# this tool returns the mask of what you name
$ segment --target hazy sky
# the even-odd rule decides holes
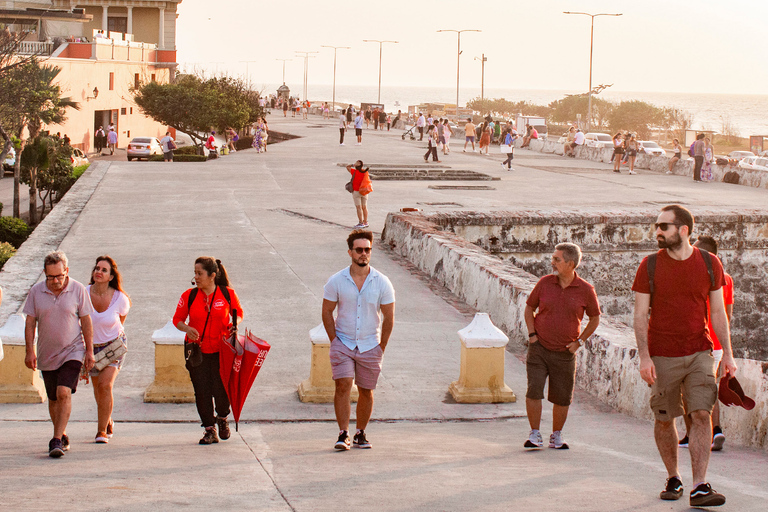
[[[351,50],[338,50],[337,85],[377,85],[380,45],[361,41],[366,38],[396,40],[398,44],[384,44],[382,87],[408,85],[456,87],[457,34],[435,32],[440,29],[480,29],[481,33],[462,33],[461,86],[481,86],[480,62],[473,58],[486,54],[485,88],[588,90],[590,17],[566,15],[561,11],[581,11],[593,13],[623,13],[621,17],[596,17],[593,84],[614,83],[613,91],[639,91],[768,94],[768,59],[765,55],[768,2],[761,0],[642,0],[636,1],[570,0],[487,1],[445,0],[390,0],[382,2],[367,0],[294,0],[289,2],[242,0],[183,0],[178,9],[177,59],[181,63],[200,63],[209,69],[245,75],[247,60],[249,73],[256,84],[280,83],[283,65],[276,58],[293,58],[286,65],[286,82],[298,91],[303,81],[304,62],[295,51],[320,51],[309,62],[309,84],[331,84],[333,73],[333,51],[320,45],[350,46]]]

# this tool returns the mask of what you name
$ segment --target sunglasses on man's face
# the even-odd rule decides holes
[[[354,250],[357,254],[361,254],[365,253],[367,254],[371,253],[372,248],[370,247],[355,247]]]
[[[678,223],[673,223],[663,222],[661,223],[655,223],[654,225],[655,229],[659,229],[663,231],[667,231],[668,230],[670,226],[674,226],[679,227],[682,225]]]

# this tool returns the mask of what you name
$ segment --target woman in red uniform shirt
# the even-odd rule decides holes
[[[187,366],[194,389],[197,409],[205,432],[199,444],[208,444],[217,443],[219,438],[226,440],[231,436],[227,420],[230,409],[229,401],[219,373],[219,347],[222,337],[232,335],[231,310],[237,310],[238,321],[242,319],[243,315],[239,299],[229,284],[227,273],[221,262],[205,255],[196,259],[194,267],[194,282],[197,287],[184,292],[179,301],[173,320],[175,326],[186,334],[185,342],[199,344],[202,352],[202,362],[194,367],[189,360]],[[189,294],[194,294],[191,302]]]

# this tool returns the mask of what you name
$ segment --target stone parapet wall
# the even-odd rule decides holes
[[[768,172],[740,168],[736,165],[721,166],[714,164],[712,166],[713,180],[733,182],[725,179],[726,174],[730,173],[731,179],[737,175],[739,185],[748,186],[756,188],[768,188]],[[657,172],[667,172],[670,156],[653,156],[638,153],[635,164],[636,169],[647,169]],[[576,148],[576,159],[607,163],[611,162],[612,149],[606,149],[582,146]],[[531,140],[530,149],[538,152],[563,155],[563,144],[554,139],[549,139],[545,141]],[[684,176],[693,176],[694,160],[687,157],[686,148],[683,148],[683,158],[676,163],[673,169],[673,174]],[[523,142],[519,138],[515,144],[519,147]]]
[[[523,314],[526,300],[538,280],[536,276],[492,254],[451,232],[447,220],[455,219],[453,226],[472,224],[472,220],[495,217],[501,226],[502,213],[461,212],[452,214],[389,213],[382,238],[395,252],[405,257],[420,269],[445,286],[461,299],[479,311],[489,313],[493,322],[509,336],[511,344],[522,346],[528,339]],[[637,350],[632,328],[608,315],[602,315],[600,326],[578,355],[577,380],[579,386],[621,412],[640,418],[651,419],[648,403],[650,396],[649,388],[639,377]],[[737,363],[742,369],[739,375],[744,391],[759,403],[752,412],[724,407],[722,423],[732,439],[742,444],[768,448],[768,363],[738,358]],[[656,216],[648,212],[637,214],[636,222],[648,218],[651,223]],[[531,212],[514,215],[522,219],[536,216]]]

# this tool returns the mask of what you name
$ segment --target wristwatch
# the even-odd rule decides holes
[[[529,333],[529,339],[535,336],[537,336],[537,334],[534,330],[534,332]]]
[[[578,339],[576,340],[578,343],[580,347],[584,345],[584,340],[580,338],[576,338]]]

